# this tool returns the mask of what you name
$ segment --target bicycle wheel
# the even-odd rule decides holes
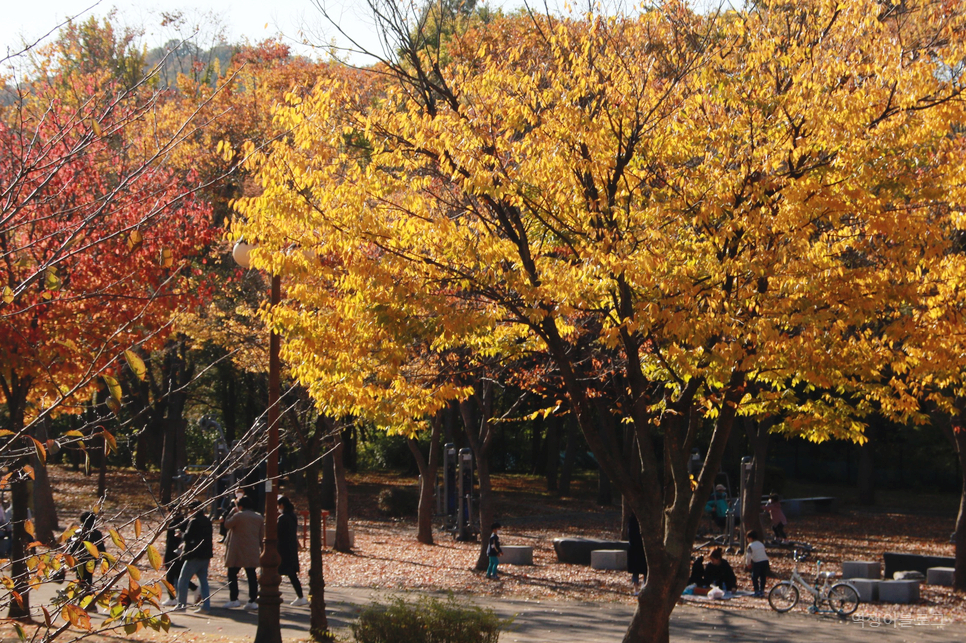
[[[857,592],[855,588],[845,583],[837,583],[830,588],[828,596],[828,602],[831,609],[841,616],[848,616],[855,612],[860,604],[860,600]]]
[[[799,590],[791,583],[786,580],[775,585],[769,593],[768,600],[771,607],[776,611],[782,613],[787,612],[796,606],[799,600]]]

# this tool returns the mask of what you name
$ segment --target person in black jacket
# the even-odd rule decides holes
[[[85,511],[80,516],[81,525],[68,540],[67,553],[74,557],[76,564],[75,568],[79,583],[86,588],[90,588],[93,581],[93,570],[97,560],[86,547],[85,542],[91,543],[99,554],[103,549],[103,534],[95,527],[97,518],[93,512]]]
[[[162,606],[176,606],[178,603],[176,593],[171,595],[171,591],[176,592],[181,570],[183,566],[182,551],[181,547],[183,538],[183,533],[187,525],[184,515],[179,510],[169,521],[166,533],[166,544],[163,560],[166,570],[165,579],[174,589],[169,589],[170,598],[162,603]],[[198,587],[191,581],[189,585],[189,591],[195,591]]]
[[[204,513],[201,501],[193,501],[189,507],[189,520],[183,536],[183,550],[182,557],[184,561],[178,582],[178,603],[177,610],[185,610],[187,605],[189,582],[193,576],[197,576],[203,600],[203,606],[195,610],[202,613],[210,612],[210,595],[208,579],[208,569],[213,553],[213,530],[212,523]]]
[[[639,523],[635,515],[630,513],[628,519],[628,553],[627,560],[628,570],[632,575],[633,595],[638,595],[640,591],[641,575],[646,579],[647,571],[647,566],[643,543]]]
[[[309,603],[303,596],[302,587],[298,578],[300,568],[298,556],[299,545],[298,538],[298,521],[293,503],[285,496],[281,494],[278,498],[278,505],[283,509],[277,520],[277,547],[280,559],[278,570],[279,576],[287,576],[290,580],[297,597],[290,605],[301,606]]]
[[[710,553],[709,560],[704,569],[704,585],[708,586],[714,585],[727,592],[735,592],[737,585],[737,580],[734,572],[730,565],[723,557],[723,552],[721,548],[716,548]]]

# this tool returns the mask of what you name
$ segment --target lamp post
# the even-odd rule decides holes
[[[278,476],[280,369],[280,336],[272,329],[270,333],[269,356],[268,408],[267,416],[268,428],[268,449],[266,467],[266,488],[264,541],[259,561],[260,566],[258,603],[259,607],[255,643],[281,643],[280,618],[281,595],[279,590],[280,578],[278,571],[280,560],[277,547],[277,492],[274,487]],[[252,246],[239,241],[233,248],[232,256],[239,265],[246,269],[250,267],[250,254]],[[271,276],[271,294],[270,303],[273,310],[280,302],[280,275]]]

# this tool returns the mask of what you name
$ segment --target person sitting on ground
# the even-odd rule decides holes
[[[737,580],[734,572],[728,561],[723,558],[723,550],[719,547],[712,550],[710,554],[708,563],[704,566],[704,585],[709,586],[713,585],[718,587],[727,592],[735,592],[737,585]]]
[[[695,585],[699,587],[705,586],[705,567],[703,563],[704,557],[699,555],[693,560],[690,575],[687,584],[690,585]]]
[[[787,518],[783,512],[778,494],[772,493],[763,509],[770,514],[772,526],[776,541],[781,542],[786,541],[785,526],[787,523]]]

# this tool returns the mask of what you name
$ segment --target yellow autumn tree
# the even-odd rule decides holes
[[[318,401],[351,412],[378,412],[388,390],[394,397],[396,425],[431,412],[447,397],[466,392],[419,384],[405,373],[416,338],[436,350],[468,349],[490,357],[528,351],[548,355],[558,370],[579,424],[598,461],[640,520],[649,573],[624,641],[668,641],[668,619],[687,578],[692,541],[736,415],[783,414],[781,430],[815,440],[862,437],[861,416],[874,406],[896,418],[921,417],[920,398],[897,373],[913,361],[907,346],[923,340],[921,318],[942,305],[939,283],[962,270],[963,256],[948,252],[950,231],[963,228],[961,131],[965,17],[957,3],[805,0],[755,3],[745,11],[696,16],[681,2],[664,2],[639,15],[513,18],[454,36],[444,58],[405,46],[375,71],[388,80],[377,99],[360,100],[351,85],[332,81],[277,111],[276,120],[290,132],[283,142],[251,156],[264,192],[239,203],[234,233],[259,244],[255,263],[285,276],[288,298],[273,316],[301,379]],[[637,437],[636,458],[625,460],[614,432],[593,420],[600,404],[615,409]],[[701,431],[711,443],[696,489],[690,486],[686,461]]]

